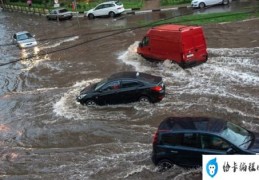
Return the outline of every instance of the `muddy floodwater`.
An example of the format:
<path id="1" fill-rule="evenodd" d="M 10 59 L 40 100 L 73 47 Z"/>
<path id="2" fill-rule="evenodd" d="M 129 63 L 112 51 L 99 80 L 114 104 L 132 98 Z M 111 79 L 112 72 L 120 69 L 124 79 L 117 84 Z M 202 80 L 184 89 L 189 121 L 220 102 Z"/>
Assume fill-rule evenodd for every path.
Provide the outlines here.
<path id="1" fill-rule="evenodd" d="M 22 58 L 23 60 L 0 67 L 0 179 L 154 179 L 201 179 L 201 169 L 186 169 L 176 166 L 166 173 L 158 173 L 150 158 L 152 147 L 152 137 L 159 124 L 166 116 L 205 116 L 223 118 L 259 133 L 259 19 L 249 21 L 203 26 L 208 47 L 209 58 L 207 63 L 184 70 L 177 65 L 166 61 L 162 63 L 151 63 L 143 59 L 136 53 L 136 49 L 147 29 L 143 28 L 122 33 L 114 30 L 128 26 L 135 26 L 136 22 L 140 22 L 138 15 L 115 20 L 103 18 L 91 21 L 82 18 L 59 22 L 53 21 L 48 21 L 43 17 L 16 13 L 0 12 L 0 64 L 7 63 Z M 149 73 L 163 77 L 166 85 L 167 95 L 161 102 L 144 106 L 137 103 L 123 105 L 96 107 L 89 108 L 78 104 L 75 100 L 76 95 L 86 86 L 108 76 L 113 73 L 122 71 L 137 71 Z M 39 40 L 39 44 L 36 48 L 21 50 L 10 43 L 13 33 L 23 30 L 30 31 Z M 34 57 L 26 59 L 29 55 Z"/>

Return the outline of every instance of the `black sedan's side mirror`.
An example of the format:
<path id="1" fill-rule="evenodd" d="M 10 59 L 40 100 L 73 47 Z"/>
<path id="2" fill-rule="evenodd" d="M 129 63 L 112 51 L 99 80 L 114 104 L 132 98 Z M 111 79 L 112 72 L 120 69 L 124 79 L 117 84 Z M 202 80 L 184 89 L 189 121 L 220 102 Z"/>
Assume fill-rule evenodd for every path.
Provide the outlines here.
<path id="1" fill-rule="evenodd" d="M 101 93 L 103 90 L 102 89 L 99 89 L 95 91 Z"/>

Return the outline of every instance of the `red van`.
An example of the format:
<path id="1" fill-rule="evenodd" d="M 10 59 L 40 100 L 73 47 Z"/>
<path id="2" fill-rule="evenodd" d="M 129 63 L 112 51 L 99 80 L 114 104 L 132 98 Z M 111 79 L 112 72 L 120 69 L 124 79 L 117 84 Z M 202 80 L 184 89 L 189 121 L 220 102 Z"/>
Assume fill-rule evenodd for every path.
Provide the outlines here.
<path id="1" fill-rule="evenodd" d="M 175 62 L 179 64 L 180 66 L 185 67 L 191 66 L 202 63 L 207 61 L 208 56 L 206 44 L 202 28 L 199 26 L 189 26 L 168 24 L 166 25 L 162 25 L 155 27 L 151 28 L 147 33 L 143 39 L 139 44 L 137 51 L 140 55 L 147 59 L 156 60 L 170 60 Z"/>

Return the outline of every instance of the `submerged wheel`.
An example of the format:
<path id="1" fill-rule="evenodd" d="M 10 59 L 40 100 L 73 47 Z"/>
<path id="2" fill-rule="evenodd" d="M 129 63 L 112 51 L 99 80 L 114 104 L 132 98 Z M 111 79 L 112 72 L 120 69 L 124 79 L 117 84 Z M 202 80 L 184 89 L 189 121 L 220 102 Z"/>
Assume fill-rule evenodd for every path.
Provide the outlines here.
<path id="1" fill-rule="evenodd" d="M 222 4 L 224 5 L 228 5 L 229 4 L 229 0 L 223 0 Z"/>
<path id="2" fill-rule="evenodd" d="M 84 104 L 87 106 L 96 106 L 97 105 L 95 101 L 91 100 L 89 100 Z"/>
<path id="3" fill-rule="evenodd" d="M 112 19 L 113 18 L 115 17 L 115 13 L 111 11 L 110 13 L 109 11 L 109 15 Z"/>
<path id="4" fill-rule="evenodd" d="M 204 4 L 203 2 L 199 4 L 199 8 L 202 8 L 200 9 L 205 8 L 205 2 Z"/>
<path id="5" fill-rule="evenodd" d="M 142 103 L 150 103 L 150 101 L 148 97 L 146 96 L 142 96 L 139 98 L 139 102 Z"/>
<path id="6" fill-rule="evenodd" d="M 158 171 L 160 172 L 164 172 L 172 168 L 173 167 L 173 163 L 171 161 L 167 160 L 163 160 L 159 161 L 159 162 L 157 166 L 158 166 Z"/>
<path id="7" fill-rule="evenodd" d="M 94 19 L 94 15 L 93 14 L 89 14 L 88 17 L 88 19 L 91 19 L 89 20 Z"/>

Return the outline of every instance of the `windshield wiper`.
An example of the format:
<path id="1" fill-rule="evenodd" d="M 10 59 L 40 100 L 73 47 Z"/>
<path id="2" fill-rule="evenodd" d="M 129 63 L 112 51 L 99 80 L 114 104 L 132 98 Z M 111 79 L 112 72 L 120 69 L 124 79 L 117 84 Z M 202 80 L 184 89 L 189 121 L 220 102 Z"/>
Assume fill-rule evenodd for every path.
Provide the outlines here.
<path id="1" fill-rule="evenodd" d="M 247 138 L 244 140 L 245 142 L 244 142 L 238 146 L 240 147 L 245 144 L 246 144 L 251 141 L 253 140 L 253 136 L 251 135 L 247 137 L 251 137 L 250 138 L 249 140 L 245 141 L 247 139 Z"/>

